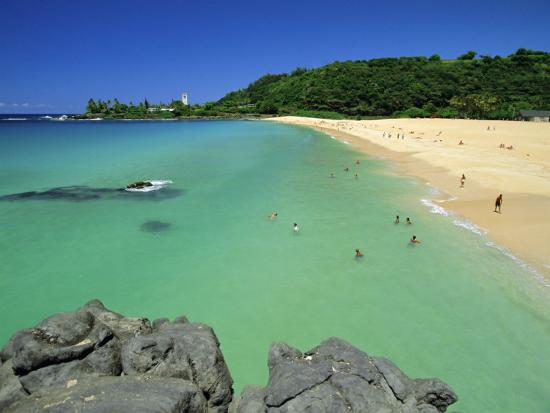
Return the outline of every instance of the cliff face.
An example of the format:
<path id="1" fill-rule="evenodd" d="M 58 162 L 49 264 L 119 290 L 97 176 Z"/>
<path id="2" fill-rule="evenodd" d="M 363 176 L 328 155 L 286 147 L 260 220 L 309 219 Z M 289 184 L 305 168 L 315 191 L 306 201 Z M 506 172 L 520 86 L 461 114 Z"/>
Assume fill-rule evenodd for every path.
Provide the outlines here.
<path id="1" fill-rule="evenodd" d="M 370 356 L 340 339 L 331 338 L 305 354 L 283 343 L 274 343 L 269 353 L 269 380 L 266 387 L 249 386 L 233 401 L 232 380 L 213 330 L 207 325 L 190 322 L 183 316 L 171 322 L 167 319 L 155 320 L 152 324 L 148 319 L 125 317 L 106 309 L 101 302 L 94 300 L 75 312 L 58 314 L 44 320 L 35 327 L 16 332 L 0 352 L 0 411 L 5 412 L 225 412 L 243 413 L 256 412 L 421 412 L 425 413 L 443 411 L 458 398 L 445 383 L 435 379 L 410 379 L 388 360 Z"/>

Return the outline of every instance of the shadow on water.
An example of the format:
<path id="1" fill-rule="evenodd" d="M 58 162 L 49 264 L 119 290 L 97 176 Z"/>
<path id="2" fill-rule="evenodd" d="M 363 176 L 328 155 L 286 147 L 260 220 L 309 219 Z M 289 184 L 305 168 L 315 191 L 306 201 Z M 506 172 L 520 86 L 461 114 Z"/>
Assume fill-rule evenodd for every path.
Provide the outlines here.
<path id="1" fill-rule="evenodd" d="M 140 227 L 142 231 L 147 232 L 155 233 L 168 231 L 172 226 L 172 224 L 167 222 L 164 222 L 156 220 L 149 220 L 142 224 Z"/>
<path id="2" fill-rule="evenodd" d="M 126 200 L 130 199 L 134 200 L 157 201 L 179 197 L 185 193 L 184 190 L 165 188 L 156 191 L 144 192 L 129 192 L 119 188 L 96 188 L 85 186 L 67 186 L 51 188 L 45 191 L 32 191 L 5 195 L 0 197 L 0 201 L 52 200 L 59 200 L 77 202 L 99 200 Z"/>

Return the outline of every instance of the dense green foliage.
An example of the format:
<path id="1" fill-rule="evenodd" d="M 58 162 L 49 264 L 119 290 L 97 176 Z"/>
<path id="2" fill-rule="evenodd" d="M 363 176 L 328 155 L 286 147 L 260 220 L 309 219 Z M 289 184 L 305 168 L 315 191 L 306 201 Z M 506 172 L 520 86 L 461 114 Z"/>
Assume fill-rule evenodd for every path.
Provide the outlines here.
<path id="1" fill-rule="evenodd" d="M 267 74 L 245 88 L 228 94 L 209 108 L 217 113 L 308 114 L 312 116 L 330 115 L 326 117 L 349 116 L 396 116 L 425 117 L 430 116 L 505 119 L 516 119 L 520 109 L 550 109 L 550 53 L 520 49 L 515 53 L 507 57 L 476 56 L 476 52 L 470 51 L 460 56 L 458 60 L 441 60 L 440 56 L 388 58 L 359 61 L 336 62 L 320 68 L 310 70 L 299 68 L 289 74 Z"/>

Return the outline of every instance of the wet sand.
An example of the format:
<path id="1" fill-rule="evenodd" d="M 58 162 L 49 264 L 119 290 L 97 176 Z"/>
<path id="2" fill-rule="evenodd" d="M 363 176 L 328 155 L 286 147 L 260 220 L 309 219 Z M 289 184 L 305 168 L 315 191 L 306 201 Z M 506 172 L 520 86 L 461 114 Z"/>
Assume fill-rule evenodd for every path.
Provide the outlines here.
<path id="1" fill-rule="evenodd" d="M 550 123 L 433 119 L 389 119 L 372 121 L 334 120 L 294 117 L 281 117 L 270 119 L 279 122 L 312 127 L 349 143 L 358 150 L 397 162 L 400 173 L 417 177 L 442 191 L 444 196 L 433 201 L 474 223 L 484 231 L 491 240 L 504 247 L 515 256 L 533 267 L 546 278 L 550 286 Z M 494 212 L 495 198 L 503 193 L 502 214 Z M 460 189 L 460 178 L 463 173 L 466 177 L 465 187 Z M 498 148 L 502 144 L 513 149 Z"/>

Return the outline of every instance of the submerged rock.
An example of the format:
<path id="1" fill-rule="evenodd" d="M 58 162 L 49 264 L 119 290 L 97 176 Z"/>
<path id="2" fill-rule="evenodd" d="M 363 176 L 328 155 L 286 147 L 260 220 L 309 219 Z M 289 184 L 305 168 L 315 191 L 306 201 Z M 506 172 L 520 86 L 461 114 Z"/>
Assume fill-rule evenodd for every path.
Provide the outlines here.
<path id="1" fill-rule="evenodd" d="M 57 187 L 48 189 L 44 191 L 31 191 L 4 195 L 0 196 L 0 201 L 21 201 L 40 200 L 45 201 L 56 200 L 76 202 L 103 200 L 161 200 L 174 198 L 183 195 L 184 191 L 172 188 L 162 187 L 162 189 L 143 193 L 136 193 L 128 191 L 123 188 L 97 188 L 85 186 L 66 186 L 64 187 Z"/>
<path id="2" fill-rule="evenodd" d="M 62 313 L 49 317 L 32 328 L 16 332 L 0 352 L 0 411 L 17 413 L 30 412 L 154 412 L 230 412 L 234 413 L 279 412 L 347 412 L 430 413 L 442 412 L 458 399 L 450 387 L 438 379 L 410 379 L 389 360 L 369 355 L 338 338 L 330 338 L 305 354 L 283 343 L 273 343 L 268 356 L 269 379 L 266 386 L 247 386 L 238 398 L 233 399 L 232 379 L 214 332 L 208 325 L 190 322 L 184 315 L 172 321 L 164 317 L 151 322 L 145 318 L 124 316 L 106 309 L 100 301 L 94 299 L 75 312 Z"/>
<path id="3" fill-rule="evenodd" d="M 154 220 L 150 220 L 143 223 L 140 227 L 142 231 L 149 232 L 162 232 L 166 231 L 170 229 L 172 225 L 171 223 Z"/>

